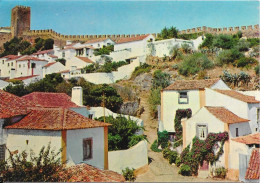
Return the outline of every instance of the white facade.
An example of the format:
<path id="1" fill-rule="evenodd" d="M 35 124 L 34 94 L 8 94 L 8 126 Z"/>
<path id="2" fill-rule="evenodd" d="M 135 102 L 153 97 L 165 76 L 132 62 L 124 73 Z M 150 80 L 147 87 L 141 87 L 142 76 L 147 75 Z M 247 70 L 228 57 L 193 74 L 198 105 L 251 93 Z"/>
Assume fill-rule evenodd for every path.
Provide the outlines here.
<path id="1" fill-rule="evenodd" d="M 254 103 L 250 104 L 237 99 L 231 97 L 220 93 L 211 89 L 206 89 L 206 106 L 222 106 L 226 108 L 235 114 L 243 118 L 250 120 L 249 125 L 250 123 L 251 132 L 255 134 L 257 127 L 259 131 L 259 125 L 257 122 L 257 109 L 259 109 L 260 107 L 260 103 Z"/>
<path id="2" fill-rule="evenodd" d="M 146 48 L 149 40 L 150 42 L 154 41 L 155 39 L 153 35 L 149 35 L 144 39 L 143 40 L 127 42 L 123 43 L 115 44 L 114 47 L 114 51 L 129 50 L 130 52 L 129 57 L 133 57 L 146 55 Z"/>
<path id="3" fill-rule="evenodd" d="M 128 167 L 128 168 L 132 169 L 131 168 L 137 169 L 146 165 L 148 165 L 147 143 L 145 140 L 144 140 L 134 146 L 129 149 L 125 150 L 111 151 L 108 152 L 109 166 L 109 170 L 116 171 L 114 172 L 122 173 L 122 169 L 123 170 Z"/>
<path id="4" fill-rule="evenodd" d="M 16 73 L 15 77 L 29 76 L 32 75 L 39 75 L 42 79 L 43 75 L 43 66 L 47 64 L 49 62 L 47 61 L 39 61 L 31 60 L 28 60 L 24 61 L 17 61 L 16 69 Z M 32 66 L 34 63 L 35 65 L 35 66 L 33 69 Z"/>
<path id="5" fill-rule="evenodd" d="M 8 77 L 10 73 L 9 74 L 10 69 L 7 68 L 7 63 L 6 62 L 7 58 L 1 58 L 0 61 L 0 67 L 1 65 L 0 70 L 0 76 L 3 77 Z"/>
<path id="6" fill-rule="evenodd" d="M 10 84 L 11 84 L 11 83 L 1 80 L 0 81 L 0 89 L 4 89 L 6 87 Z"/>
<path id="7" fill-rule="evenodd" d="M 43 78 L 44 78 L 46 74 L 50 74 L 59 72 L 65 70 L 66 68 L 64 65 L 59 62 L 55 62 L 55 63 L 47 67 L 44 66 L 43 69 Z"/>
<path id="8" fill-rule="evenodd" d="M 42 77 L 38 75 L 32 77 L 28 77 L 28 78 L 22 80 L 22 81 L 25 85 L 29 85 L 30 83 L 34 83 L 42 79 Z M 16 79 L 15 77 L 14 79 Z"/>
<path id="9" fill-rule="evenodd" d="M 84 46 L 91 46 L 95 48 L 103 48 L 105 46 L 113 45 L 116 43 L 113 41 L 109 38 L 108 38 L 104 40 L 100 40 L 94 41 L 96 40 L 91 41 L 90 39 L 90 41 L 83 44 L 81 45 Z M 74 47 L 76 46 L 77 47 L 75 44 Z"/>
<path id="10" fill-rule="evenodd" d="M 67 133 L 67 156 L 68 164 L 71 165 L 83 163 L 86 163 L 101 169 L 104 169 L 104 130 L 103 126 L 98 128 L 79 129 L 77 130 L 68 130 Z M 92 138 L 93 145 L 92 146 L 93 149 L 92 154 L 93 157 L 89 160 L 83 161 L 83 139 L 87 139 L 85 138 Z"/>

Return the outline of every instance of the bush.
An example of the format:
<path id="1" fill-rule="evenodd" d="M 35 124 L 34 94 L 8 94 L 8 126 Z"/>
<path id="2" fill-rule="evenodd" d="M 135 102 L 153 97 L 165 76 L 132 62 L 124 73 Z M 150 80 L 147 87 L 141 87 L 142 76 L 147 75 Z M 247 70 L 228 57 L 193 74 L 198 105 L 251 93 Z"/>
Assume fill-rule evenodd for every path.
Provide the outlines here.
<path id="1" fill-rule="evenodd" d="M 22 84 L 23 82 L 24 81 L 14 79 L 10 79 L 6 81 L 9 82 L 10 82 L 14 84 Z"/>
<path id="2" fill-rule="evenodd" d="M 158 149 L 158 142 L 156 139 L 151 146 L 150 149 L 155 152 L 160 152 L 163 150 Z"/>
<path id="3" fill-rule="evenodd" d="M 209 60 L 207 56 L 201 53 L 196 53 L 185 57 L 183 62 L 178 66 L 178 70 L 180 74 L 186 76 L 193 75 L 197 73 L 201 70 L 203 70 L 211 68 L 214 66 L 212 62 L 212 61 Z"/>
<path id="4" fill-rule="evenodd" d="M 152 89 L 150 92 L 149 99 L 148 97 L 149 106 L 151 113 L 151 115 L 155 118 L 157 117 L 158 113 L 158 111 L 157 106 L 161 104 L 161 88 L 156 88 L 158 89 Z"/>
<path id="5" fill-rule="evenodd" d="M 244 67 L 252 65 L 257 63 L 257 60 L 253 58 L 249 57 L 250 58 L 246 57 L 241 57 L 237 62 L 236 66 L 239 67 Z"/>
<path id="6" fill-rule="evenodd" d="M 257 76 L 258 75 L 260 74 L 260 68 L 258 64 L 255 68 L 255 72 Z"/>
<path id="7" fill-rule="evenodd" d="M 176 166 L 179 167 L 181 164 L 181 159 L 178 155 L 175 161 Z"/>
<path id="8" fill-rule="evenodd" d="M 94 51 L 94 55 L 96 56 L 101 55 L 109 55 L 110 53 L 110 52 L 114 51 L 114 45 L 110 45 L 105 47 L 104 47 Z"/>
<path id="9" fill-rule="evenodd" d="M 181 45 L 181 48 L 184 53 L 186 53 L 186 54 L 191 52 L 191 46 L 189 44 L 185 43 Z"/>
<path id="10" fill-rule="evenodd" d="M 240 51 L 236 49 L 232 49 L 230 50 L 225 50 L 221 52 L 220 53 L 217 57 L 217 65 L 222 66 L 225 64 L 234 63 L 235 61 L 236 60 L 237 60 L 244 56 L 243 54 L 239 52 Z"/>
<path id="11" fill-rule="evenodd" d="M 106 61 L 104 65 L 94 64 L 89 65 L 82 69 L 81 68 L 81 73 L 87 73 L 102 72 L 111 73 L 109 72 L 115 71 L 120 67 L 124 65 L 127 65 L 128 63 L 124 61 L 114 62 L 112 62 L 108 61 L 107 63 Z"/>
<path id="12" fill-rule="evenodd" d="M 236 48 L 240 51 L 245 52 L 243 51 L 248 51 L 249 49 L 249 47 L 250 43 L 243 39 L 241 40 L 237 43 L 237 44 Z"/>
<path id="13" fill-rule="evenodd" d="M 253 46 L 257 46 L 258 47 L 260 43 L 260 39 L 258 38 L 248 38 L 247 40 L 249 43 L 250 48 L 255 47 Z"/>
<path id="14" fill-rule="evenodd" d="M 122 173 L 126 181 L 133 181 L 131 182 L 135 181 L 136 177 L 134 174 L 134 169 L 130 169 L 127 167 L 126 169 L 122 170 Z"/>
<path id="15" fill-rule="evenodd" d="M 175 163 L 177 156 L 178 158 L 178 153 L 175 151 L 171 151 L 168 158 L 170 164 Z"/>
<path id="16" fill-rule="evenodd" d="M 220 167 L 216 168 L 214 172 L 215 174 L 214 178 L 215 177 L 224 179 L 226 177 L 227 169 L 226 169 L 223 167 Z"/>
<path id="17" fill-rule="evenodd" d="M 135 146 L 135 145 L 144 140 L 148 141 L 147 140 L 147 137 L 143 135 L 134 135 L 128 138 L 130 138 L 130 141 L 128 145 L 128 148 Z"/>
<path id="18" fill-rule="evenodd" d="M 172 27 L 168 28 L 166 27 L 162 29 L 159 37 L 162 39 L 176 38 L 178 35 L 178 29 L 175 28 L 177 27 Z"/>
<path id="19" fill-rule="evenodd" d="M 169 136 L 168 132 L 164 130 L 163 132 L 158 132 L 157 136 L 158 134 L 158 145 L 161 145 L 162 149 L 166 148 L 167 146 L 168 148 L 168 144 Z"/>
<path id="20" fill-rule="evenodd" d="M 213 43 L 214 37 L 212 34 L 206 34 L 205 37 L 206 37 L 202 43 L 199 47 L 200 48 L 205 48 L 205 47 L 210 49 L 211 48 L 213 47 Z"/>
<path id="21" fill-rule="evenodd" d="M 30 156 L 24 151 L 19 154 L 14 155 L 9 151 L 10 156 L 8 160 L 1 163 L 0 170 L 3 176 L 3 181 L 14 182 L 58 182 L 60 181 L 65 182 L 69 179 L 71 175 L 65 170 L 63 165 L 59 157 L 62 150 L 56 152 L 50 148 L 50 143 L 45 149 L 45 146 L 42 147 L 38 156 L 35 156 L 34 152 L 31 149 Z M 65 171 L 65 176 L 61 177 L 59 173 L 64 173 Z"/>
<path id="22" fill-rule="evenodd" d="M 132 145 L 139 142 L 138 140 L 142 140 L 146 138 L 144 137 L 137 137 L 136 138 L 135 133 L 144 128 L 137 125 L 135 121 L 126 118 L 122 116 L 117 117 L 115 118 L 112 116 L 107 116 L 109 117 L 105 117 L 105 122 L 112 124 L 108 129 L 108 143 L 109 151 L 118 150 L 128 149 Z M 104 116 L 97 119 L 99 121 L 104 121 Z"/>
<path id="23" fill-rule="evenodd" d="M 145 63 L 135 68 L 134 72 L 132 74 L 132 78 L 134 78 L 143 73 L 146 73 L 150 71 L 152 67 L 149 65 Z"/>
<path id="24" fill-rule="evenodd" d="M 218 48 L 229 49 L 233 48 L 233 46 L 234 46 L 236 42 L 234 38 L 230 35 L 226 35 L 220 34 L 221 35 L 216 36 L 213 41 L 213 46 Z"/>
<path id="25" fill-rule="evenodd" d="M 163 72 L 160 70 L 156 70 L 153 75 L 152 83 L 152 87 L 156 89 L 157 88 L 164 88 L 170 85 L 170 75 L 167 73 Z"/>
<path id="26" fill-rule="evenodd" d="M 187 164 L 182 164 L 178 173 L 184 176 L 191 176 L 191 170 L 190 166 L 186 165 Z"/>

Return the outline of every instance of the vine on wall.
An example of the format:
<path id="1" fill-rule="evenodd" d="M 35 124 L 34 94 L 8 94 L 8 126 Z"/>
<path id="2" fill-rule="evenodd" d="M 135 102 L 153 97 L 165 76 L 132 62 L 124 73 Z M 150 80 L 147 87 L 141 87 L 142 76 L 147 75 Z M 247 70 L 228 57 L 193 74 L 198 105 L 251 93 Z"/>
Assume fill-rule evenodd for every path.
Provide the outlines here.
<path id="1" fill-rule="evenodd" d="M 182 134 L 183 128 L 182 130 L 181 119 L 183 118 L 187 118 L 185 117 L 190 118 L 192 116 L 192 112 L 190 108 L 186 109 L 180 109 L 176 110 L 175 118 L 174 120 L 176 136 L 175 139 L 174 147 L 177 147 L 183 144 L 182 139 Z"/>

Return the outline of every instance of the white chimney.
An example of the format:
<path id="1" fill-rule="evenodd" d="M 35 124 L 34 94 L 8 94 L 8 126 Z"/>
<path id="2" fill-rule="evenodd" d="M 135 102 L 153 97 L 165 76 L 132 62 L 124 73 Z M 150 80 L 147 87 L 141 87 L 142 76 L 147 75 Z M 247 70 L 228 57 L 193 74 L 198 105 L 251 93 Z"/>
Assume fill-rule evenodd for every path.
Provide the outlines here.
<path id="1" fill-rule="evenodd" d="M 83 92 L 82 87 L 78 86 L 77 87 L 73 87 L 72 90 L 72 94 L 71 101 L 78 105 L 79 106 L 83 106 Z"/>
<path id="2" fill-rule="evenodd" d="M 21 56 L 21 54 L 22 53 L 18 52 L 18 56 Z"/>

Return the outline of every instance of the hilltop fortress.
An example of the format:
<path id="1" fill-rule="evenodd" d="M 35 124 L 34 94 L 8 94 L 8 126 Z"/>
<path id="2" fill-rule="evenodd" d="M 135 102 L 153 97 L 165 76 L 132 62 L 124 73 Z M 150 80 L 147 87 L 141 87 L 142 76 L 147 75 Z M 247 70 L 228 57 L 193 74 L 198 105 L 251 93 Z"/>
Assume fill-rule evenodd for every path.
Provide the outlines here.
<path id="1" fill-rule="evenodd" d="M 126 34 L 118 35 L 65 35 L 58 33 L 51 29 L 45 30 L 30 30 L 30 18 L 31 14 L 30 7 L 22 6 L 17 6 L 12 9 L 11 16 L 11 27 L 0 27 L 0 47 L 7 41 L 14 37 L 22 37 L 27 40 L 33 42 L 35 38 L 40 37 L 45 39 L 50 38 L 54 39 L 57 45 L 64 45 L 67 40 L 74 41 L 86 41 L 91 39 L 100 38 L 108 38 L 115 39 L 125 37 L 134 37 L 139 36 L 145 34 L 140 34 L 124 35 Z M 259 37 L 259 24 L 253 26 L 253 25 L 237 27 L 213 28 L 204 26 L 185 30 L 179 31 L 179 34 L 188 34 L 197 33 L 204 32 L 202 33 L 223 34 L 234 34 L 240 31 L 247 37 Z M 158 36 L 158 33 L 151 33 L 156 37 Z"/>

